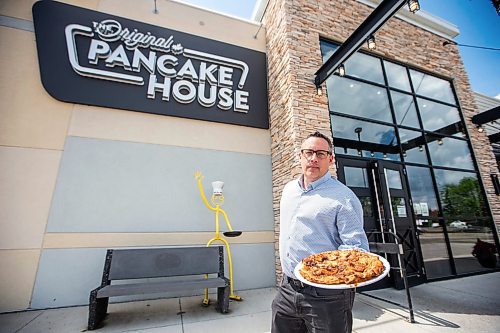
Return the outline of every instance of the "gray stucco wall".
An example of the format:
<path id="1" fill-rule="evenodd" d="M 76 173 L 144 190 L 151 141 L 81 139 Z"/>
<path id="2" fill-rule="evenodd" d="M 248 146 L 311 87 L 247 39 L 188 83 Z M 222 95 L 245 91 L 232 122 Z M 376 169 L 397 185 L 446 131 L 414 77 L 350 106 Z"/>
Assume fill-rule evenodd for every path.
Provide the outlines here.
<path id="1" fill-rule="evenodd" d="M 274 230 L 272 205 L 271 156 L 191 148 L 74 137 L 67 137 L 48 222 L 47 232 L 159 232 L 214 231 L 214 214 L 206 208 L 201 199 L 194 175 L 196 170 L 200 170 L 205 177 L 203 183 L 207 199 L 212 195 L 211 182 L 217 180 L 225 181 L 224 191 L 225 201 L 223 206 L 235 230 L 269 231 Z"/>
<path id="2" fill-rule="evenodd" d="M 215 214 L 206 207 L 201 199 L 194 174 L 199 169 L 205 177 L 203 183 L 206 195 L 209 199 L 212 191 L 211 182 L 217 180 L 225 181 L 224 191 L 225 201 L 222 207 L 226 211 L 234 229 L 244 231 L 273 231 L 271 167 L 270 156 L 244 153 L 76 137 L 68 137 L 65 145 L 48 220 L 47 233 L 86 233 L 215 232 Z M 43 249 L 33 292 L 31 309 L 88 304 L 89 292 L 100 284 L 106 248 L 89 248 L 77 248 Z M 234 290 L 241 290 L 274 286 L 275 277 L 274 243 L 261 242 L 246 244 L 231 244 Z M 183 291 L 169 296 L 175 296 L 201 293 L 198 291 Z M 228 230 L 221 217 L 221 231 Z M 117 297 L 115 301 L 125 300 Z M 226 256 L 226 272 L 228 267 Z"/>

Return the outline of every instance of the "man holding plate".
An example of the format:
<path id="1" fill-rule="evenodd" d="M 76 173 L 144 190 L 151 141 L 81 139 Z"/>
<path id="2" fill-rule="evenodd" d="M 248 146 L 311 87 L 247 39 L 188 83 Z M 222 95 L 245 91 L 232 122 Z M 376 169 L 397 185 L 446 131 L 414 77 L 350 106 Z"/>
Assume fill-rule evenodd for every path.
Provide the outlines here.
<path id="1" fill-rule="evenodd" d="M 301 147 L 300 158 L 302 173 L 299 178 L 290 182 L 284 187 L 280 204 L 280 225 L 279 250 L 283 276 L 282 283 L 272 304 L 272 333 L 318 332 L 345 333 L 352 331 L 352 309 L 354 298 L 353 288 L 337 289 L 322 288 L 303 283 L 294 274 L 294 270 L 301 260 L 310 255 L 326 251 L 352 249 L 369 250 L 367 238 L 363 228 L 363 218 L 362 207 L 356 195 L 348 188 L 330 175 L 329 166 L 334 162 L 331 139 L 319 132 L 314 132 L 304 140 Z"/>

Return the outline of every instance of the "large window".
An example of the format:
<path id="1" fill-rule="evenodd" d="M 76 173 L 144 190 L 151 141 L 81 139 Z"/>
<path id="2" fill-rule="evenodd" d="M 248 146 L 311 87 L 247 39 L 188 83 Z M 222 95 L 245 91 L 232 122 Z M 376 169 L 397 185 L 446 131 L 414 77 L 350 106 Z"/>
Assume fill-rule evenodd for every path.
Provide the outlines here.
<path id="1" fill-rule="evenodd" d="M 346 70 L 350 72 L 350 76 L 355 77 L 374 82 L 383 84 L 384 80 L 381 62 L 378 58 L 373 57 L 360 53 L 356 53 L 347 60 L 345 66 Z"/>
<path id="2" fill-rule="evenodd" d="M 436 166 L 452 167 L 456 168 L 472 170 L 474 169 L 470 151 L 467 142 L 462 140 L 456 140 L 458 139 L 444 137 L 433 141 L 428 142 L 428 145 L 431 157 L 432 163 Z"/>
<path id="3" fill-rule="evenodd" d="M 389 126 L 351 118 L 338 115 L 332 115 L 331 120 L 335 141 L 335 154 L 355 155 L 380 158 L 392 160 L 400 160 L 400 155 L 398 151 L 397 140 L 394 126 Z"/>
<path id="4" fill-rule="evenodd" d="M 447 228 L 455 265 L 457 273 L 466 273 L 472 271 L 476 271 L 494 267 L 496 265 L 488 263 L 488 247 L 494 247 L 494 241 L 492 231 L 490 227 L 491 223 L 491 219 L 487 210 L 485 201 L 481 191 L 476 173 L 444 170 L 436 170 L 435 174 L 439 190 L 439 195 Z"/>
<path id="5" fill-rule="evenodd" d="M 484 192 L 481 188 L 477 171 L 459 107 L 450 81 L 421 71 L 374 56 L 358 52 L 345 63 L 346 74 L 343 78 L 335 74 L 327 78 L 327 93 L 336 155 L 349 155 L 355 158 L 393 160 L 405 166 L 416 226 L 421 231 L 420 240 L 428 277 L 438 277 L 484 269 L 473 249 L 494 245 L 491 216 L 488 210 Z M 325 41 L 320 41 L 324 62 L 335 50 L 338 45 Z"/>
<path id="6" fill-rule="evenodd" d="M 402 152 L 406 162 L 409 162 L 421 164 L 428 164 L 427 155 L 424 148 L 425 140 L 424 136 L 421 132 L 417 131 L 404 129 L 400 129 L 399 134 L 401 142 Z"/>
<path id="7" fill-rule="evenodd" d="M 424 129 L 430 131 L 436 131 L 438 132 L 444 128 L 457 122 L 460 122 L 460 117 L 458 111 L 456 107 L 430 101 L 422 98 L 418 98 L 417 102 L 422 120 Z"/>
<path id="8" fill-rule="evenodd" d="M 411 92 L 410 82 L 408 77 L 406 68 L 404 67 L 390 62 L 384 61 L 384 66 L 386 70 L 388 81 L 389 86 L 409 92 Z"/>
<path id="9" fill-rule="evenodd" d="M 415 93 L 419 95 L 425 96 L 436 100 L 452 104 L 455 104 L 455 100 L 450 82 L 415 70 L 410 70 L 411 81 L 412 81 Z"/>
<path id="10" fill-rule="evenodd" d="M 329 106 L 330 110 L 340 113 L 388 122 L 391 123 L 392 119 L 389 107 L 389 102 L 386 90 L 382 88 L 350 79 L 345 79 L 335 76 L 327 81 L 329 96 Z"/>
<path id="11" fill-rule="evenodd" d="M 416 128 L 420 128 L 416 108 L 414 102 L 413 96 L 406 94 L 400 93 L 395 91 L 391 91 L 391 96 L 393 105 L 395 112 L 396 117 L 396 121 L 399 125 Z"/>

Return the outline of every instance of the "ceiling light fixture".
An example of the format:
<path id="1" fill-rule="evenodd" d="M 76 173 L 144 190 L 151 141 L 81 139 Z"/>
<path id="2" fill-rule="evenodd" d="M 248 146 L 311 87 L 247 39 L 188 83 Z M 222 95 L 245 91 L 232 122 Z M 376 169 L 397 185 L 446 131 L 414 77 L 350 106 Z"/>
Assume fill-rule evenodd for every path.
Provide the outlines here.
<path id="1" fill-rule="evenodd" d="M 338 69 L 338 72 L 339 76 L 344 77 L 345 75 L 345 68 L 344 64 L 341 64 Z"/>
<path id="2" fill-rule="evenodd" d="M 420 5 L 418 1 L 419 0 L 408 0 L 408 5 L 410 12 L 414 13 L 420 10 Z"/>
<path id="3" fill-rule="evenodd" d="M 367 44 L 369 49 L 372 50 L 376 49 L 376 45 L 375 38 L 372 34 L 367 40 Z"/>

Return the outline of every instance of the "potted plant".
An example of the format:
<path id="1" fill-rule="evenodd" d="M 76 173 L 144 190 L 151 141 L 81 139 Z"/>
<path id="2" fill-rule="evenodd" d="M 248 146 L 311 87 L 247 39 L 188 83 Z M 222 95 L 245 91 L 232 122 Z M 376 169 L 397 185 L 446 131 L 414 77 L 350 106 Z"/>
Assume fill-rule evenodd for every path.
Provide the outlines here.
<path id="1" fill-rule="evenodd" d="M 496 254 L 497 250 L 495 245 L 481 240 L 478 238 L 473 248 L 472 255 L 477 258 L 478 262 L 484 267 L 489 268 L 495 268 L 497 263 L 497 259 Z"/>

